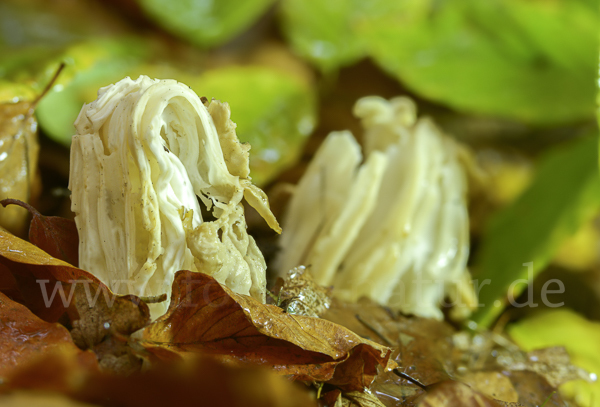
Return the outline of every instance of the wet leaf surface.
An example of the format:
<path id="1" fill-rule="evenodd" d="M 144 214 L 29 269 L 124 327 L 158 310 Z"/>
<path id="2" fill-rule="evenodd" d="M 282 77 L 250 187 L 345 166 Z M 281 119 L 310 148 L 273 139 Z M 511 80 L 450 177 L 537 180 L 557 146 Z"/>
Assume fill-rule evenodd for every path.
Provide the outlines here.
<path id="1" fill-rule="evenodd" d="M 13 198 L 28 202 L 30 202 L 32 197 L 39 194 L 39 180 L 36 182 L 39 147 L 37 132 L 37 122 L 33 114 L 32 103 L 21 101 L 17 103 L 0 103 L 0 199 Z M 0 225 L 14 233 L 23 234 L 28 212 L 18 207 L 0 209 Z"/>
<path id="2" fill-rule="evenodd" d="M 70 301 L 64 290 L 63 283 L 68 283 L 75 280 L 89 281 L 100 283 L 94 276 L 87 272 L 51 256 L 40 248 L 9 233 L 0 230 L 0 262 L 3 266 L 0 271 L 4 275 L 3 279 L 7 281 L 14 280 L 17 286 L 8 287 L 11 291 L 12 298 L 19 299 L 38 316 L 47 321 L 56 322 L 66 310 Z"/>
<path id="3" fill-rule="evenodd" d="M 5 199 L 0 202 L 5 208 L 9 205 L 16 205 L 28 210 L 32 217 L 29 230 L 29 241 L 53 257 L 64 261 L 74 266 L 78 266 L 78 250 L 79 240 L 76 226 L 73 220 L 54 216 L 46 217 L 30 205 L 24 202 L 14 199 Z"/>
<path id="4" fill-rule="evenodd" d="M 452 371 L 451 346 L 448 339 L 454 332 L 453 328 L 447 323 L 430 319 L 395 315 L 388 310 L 366 299 L 362 299 L 356 304 L 335 302 L 327 313 L 323 317 L 346 327 L 360 335 L 371 340 L 394 347 L 395 351 L 393 356 L 399 365 L 399 370 L 407 374 L 425 385 L 433 384 L 449 378 L 448 371 Z"/>
<path id="5" fill-rule="evenodd" d="M 313 279 L 309 269 L 301 266 L 289 271 L 276 295 L 277 305 L 290 314 L 318 317 L 324 313 L 329 307 L 331 303 L 331 290 L 318 285 Z"/>
<path id="6" fill-rule="evenodd" d="M 552 347 L 531 351 L 526 354 L 524 360 L 514 361 L 503 365 L 513 371 L 519 371 L 524 370 L 534 372 L 542 377 L 553 387 L 557 387 L 567 382 L 580 379 L 589 380 L 589 375 L 586 371 L 571 364 L 570 358 L 566 350 L 562 347 Z"/>
<path id="7" fill-rule="evenodd" d="M 323 317 L 347 327 L 363 337 L 387 344 L 394 349 L 393 358 L 399 365 L 395 372 L 380 373 L 369 388 L 383 404 L 390 407 L 399 405 L 408 406 L 426 405 L 433 406 L 480 405 L 506 405 L 539 406 L 556 388 L 550 385 L 542 375 L 528 371 L 518 371 L 524 369 L 514 361 L 526 361 L 531 357 L 502 335 L 488 331 L 477 332 L 457 331 L 445 322 L 393 314 L 384 308 L 364 298 L 355 304 L 335 301 Z M 563 367 L 554 364 L 554 369 L 569 371 L 575 369 L 568 360 L 559 357 Z M 566 405 L 558 393 L 550 398 L 548 405 Z M 507 364 L 518 367 L 513 370 Z"/>
<path id="8" fill-rule="evenodd" d="M 166 314 L 144 330 L 145 347 L 150 351 L 155 347 L 167 349 L 180 353 L 204 352 L 218 355 L 222 358 L 252 362 L 269 366 L 282 375 L 290 375 L 299 380 L 328 382 L 348 390 L 360 390 L 370 384 L 377 372 L 377 366 L 392 368 L 393 364 L 389 362 L 391 351 L 387 348 L 361 338 L 350 331 L 323 319 L 286 314 L 276 306 L 261 304 L 250 297 L 234 293 L 208 276 L 198 273 L 181 271 L 176 274 L 170 308 Z"/>
<path id="9" fill-rule="evenodd" d="M 82 352 L 74 343 L 67 329 L 59 324 L 46 322 L 38 318 L 24 306 L 11 300 L 5 295 L 0 292 L 0 378 L 6 378 L 19 368 L 33 362 L 46 355 L 54 353 L 64 353 L 85 359 L 87 363 L 95 364 L 95 355 L 90 352 Z"/>
<path id="10" fill-rule="evenodd" d="M 91 274 L 57 258 L 53 257 L 41 249 L 36 246 L 5 231 L 0 230 L 0 257 L 15 263 L 33 266 L 47 266 L 42 269 L 54 276 L 57 280 L 66 282 L 73 279 L 82 278 L 98 281 Z"/>

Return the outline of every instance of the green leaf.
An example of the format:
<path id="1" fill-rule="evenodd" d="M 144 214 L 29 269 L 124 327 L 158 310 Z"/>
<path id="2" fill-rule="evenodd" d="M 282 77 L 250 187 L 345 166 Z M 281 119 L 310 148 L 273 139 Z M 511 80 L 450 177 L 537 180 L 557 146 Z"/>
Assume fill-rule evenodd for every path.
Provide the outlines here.
<path id="1" fill-rule="evenodd" d="M 58 1 L 36 0 L 3 0 L 0 4 L 0 48 L 17 50 L 27 47 L 36 47 L 37 51 L 42 52 L 63 47 L 89 37 L 119 34 L 128 31 L 124 23 L 103 5 L 91 0 L 68 0 Z M 4 60 L 4 51 L 0 57 Z"/>
<path id="2" fill-rule="evenodd" d="M 531 185 L 514 203 L 497 214 L 491 219 L 485 234 L 482 239 L 482 246 L 474 268 L 477 272 L 477 282 L 481 289 L 479 293 L 480 309 L 473 315 L 473 320 L 482 325 L 489 326 L 504 308 L 507 301 L 507 293 L 514 298 L 524 289 L 525 285 L 521 279 L 530 280 L 547 265 L 563 240 L 576 232 L 581 225 L 592 218 L 597 212 L 600 205 L 600 178 L 597 161 L 598 143 L 597 136 L 579 140 L 568 146 L 562 146 L 548 153 L 541 161 L 536 176 Z M 532 262 L 531 270 L 523 264 Z M 486 279 L 490 284 L 481 286 Z"/>
<path id="3" fill-rule="evenodd" d="M 195 44 L 204 47 L 219 45 L 232 38 L 247 28 L 272 4 L 274 0 L 246 0 L 242 1 L 234 0 L 181 0 L 177 1 L 167 0 L 139 0 L 138 3 L 148 15 L 160 25 L 174 34 Z"/>
<path id="4" fill-rule="evenodd" d="M 54 72 L 61 61 L 67 62 L 67 66 L 51 90 L 40 102 L 36 110 L 36 114 L 41 127 L 52 139 L 68 146 L 74 131 L 73 124 L 83 104 L 88 103 L 96 99 L 99 88 L 115 82 L 128 75 L 135 76 L 139 75 L 139 66 L 149 53 L 149 45 L 134 37 L 90 41 L 72 46 L 59 56 L 48 61 L 40 62 L 45 68 L 37 77 L 37 82 L 43 85 L 49 81 L 49 76 Z"/>
<path id="5" fill-rule="evenodd" d="M 571 363 L 597 375 L 600 373 L 600 356 L 598 352 L 598 343 L 600 343 L 600 323 L 589 321 L 573 311 L 566 308 L 561 308 L 537 313 L 514 324 L 509 325 L 507 330 L 512 339 L 525 351 L 555 346 L 564 346 L 571 357 Z M 561 394 L 573 399 L 581 406 L 592 406 L 589 401 L 594 399 L 597 407 L 600 394 L 600 382 L 590 383 L 580 380 L 566 383 L 560 386 Z"/>
<path id="6" fill-rule="evenodd" d="M 309 86 L 294 76 L 270 69 L 259 67 L 231 67 L 208 72 L 189 84 L 198 95 L 216 99 L 229 103 L 232 114 L 231 118 L 237 125 L 237 133 L 240 140 L 251 144 L 250 161 L 253 181 L 258 185 L 262 185 L 298 158 L 305 140 L 314 128 L 316 115 L 315 96 Z"/>
<path id="7" fill-rule="evenodd" d="M 365 55 L 364 41 L 361 36 L 356 33 L 355 25 L 371 3 L 357 0 L 335 0 L 331 1 L 309 0 L 286 0 L 281 3 L 281 27 L 296 53 L 310 61 L 324 71 L 330 71 L 342 66 L 351 64 Z"/>
<path id="8" fill-rule="evenodd" d="M 30 85 L 17 83 L 0 79 L 0 103 L 15 103 L 19 101 L 31 101 L 35 99 L 39 93 L 34 90 Z"/>
<path id="9" fill-rule="evenodd" d="M 461 0 L 408 0 L 401 2 L 383 3 L 360 24 L 360 31 L 367 41 L 370 53 L 381 66 L 419 94 L 463 111 L 525 121 L 534 124 L 557 124 L 588 119 L 594 114 L 595 82 L 597 66 L 598 39 L 597 30 L 599 20 L 597 8 L 581 0 L 534 1 L 526 0 L 491 0 L 487 1 Z"/>
<path id="10" fill-rule="evenodd" d="M 128 31 L 122 21 L 116 17 L 102 5 L 92 0 L 69 0 L 57 2 L 49 2 L 45 0 L 6 0 L 0 3 L 0 78 L 0 91 L 4 101 L 11 93 L 20 98 L 28 98 L 32 92 L 37 96 L 44 88 L 63 59 L 67 59 L 67 64 L 72 65 L 76 62 L 66 53 L 68 48 L 89 38 L 108 38 Z M 62 84 L 72 78 L 75 69 L 67 68 L 60 77 Z M 86 58 L 78 60 L 78 64 L 87 65 Z M 92 56 L 95 50 L 90 50 Z M 21 88 L 15 92 L 15 87 Z M 136 54 L 135 48 L 131 53 Z"/>
<path id="11" fill-rule="evenodd" d="M 598 75 L 596 78 L 597 80 L 597 86 L 596 105 L 596 109 L 597 109 L 596 113 L 596 117 L 598 125 L 600 126 L 600 70 L 599 68 Z"/>

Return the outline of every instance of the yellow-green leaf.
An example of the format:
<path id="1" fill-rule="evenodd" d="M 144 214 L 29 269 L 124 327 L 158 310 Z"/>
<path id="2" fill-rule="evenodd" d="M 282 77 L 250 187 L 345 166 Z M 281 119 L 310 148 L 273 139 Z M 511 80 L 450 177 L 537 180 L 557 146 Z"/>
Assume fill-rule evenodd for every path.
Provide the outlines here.
<path id="1" fill-rule="evenodd" d="M 324 71 L 330 71 L 344 65 L 348 65 L 365 55 L 364 39 L 355 31 L 355 26 L 365 10 L 372 3 L 356 0 L 337 0 L 331 1 L 309 0 L 286 0 L 281 2 L 281 26 L 284 33 L 297 53 L 310 61 Z"/>
<path id="2" fill-rule="evenodd" d="M 595 85 L 598 43 L 597 27 L 599 22 L 598 9 L 581 0 L 536 1 L 520 0 L 499 0 L 477 1 L 468 0 L 438 1 L 409 0 L 400 2 L 381 2 L 360 26 L 360 33 L 365 36 L 370 53 L 382 67 L 420 95 L 464 111 L 520 120 L 536 124 L 557 124 L 592 118 L 594 113 Z"/>
<path id="3" fill-rule="evenodd" d="M 274 0 L 247 0 L 243 1 L 231 0 L 181 0 L 177 1 L 165 0 L 139 0 L 138 3 L 147 14 L 157 23 L 174 34 L 199 46 L 208 47 L 221 44 L 247 28 L 272 4 Z"/>
<path id="4" fill-rule="evenodd" d="M 250 143 L 252 147 L 250 154 L 251 175 L 255 184 L 262 185 L 286 167 L 291 165 L 299 155 L 304 141 L 314 128 L 316 117 L 315 95 L 309 86 L 295 76 L 262 67 L 231 67 L 207 72 L 199 78 L 189 83 L 198 95 L 216 99 L 229 103 L 231 110 L 231 118 L 237 125 L 236 131 L 240 141 Z"/>
<path id="5" fill-rule="evenodd" d="M 598 352 L 598 345 L 600 341 L 600 323 L 587 320 L 573 311 L 566 308 L 554 309 L 535 314 L 509 326 L 508 333 L 517 344 L 526 351 L 555 346 L 562 346 L 566 348 L 573 364 L 587 370 L 592 378 L 596 377 L 600 372 L 600 356 Z M 577 380 L 560 385 L 560 390 L 563 395 L 576 400 L 579 405 L 592 407 L 600 405 L 600 382 L 590 383 L 583 380 Z"/>

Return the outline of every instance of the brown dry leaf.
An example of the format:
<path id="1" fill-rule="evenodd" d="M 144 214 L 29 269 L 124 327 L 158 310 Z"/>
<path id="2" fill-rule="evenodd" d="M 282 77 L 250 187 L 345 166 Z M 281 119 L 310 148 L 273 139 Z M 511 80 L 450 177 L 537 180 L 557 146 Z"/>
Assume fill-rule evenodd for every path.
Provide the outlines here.
<path id="1" fill-rule="evenodd" d="M 346 303 L 335 301 L 323 317 L 346 327 L 366 338 L 391 346 L 394 350 L 393 358 L 399 366 L 398 370 L 426 386 L 450 379 L 447 372 L 452 370 L 451 359 L 451 350 L 448 339 L 454 332 L 453 328 L 441 321 L 392 314 L 389 310 L 367 299 L 362 299 L 355 303 Z M 377 376 L 371 387 L 371 391 L 387 406 L 394 406 L 398 405 L 415 406 L 424 392 L 421 388 L 391 372 L 387 372 Z"/>
<path id="2" fill-rule="evenodd" d="M 7 233 L 0 242 L 0 255 L 3 266 L 0 270 L 8 284 L 10 275 L 16 282 L 20 297 L 29 308 L 44 319 L 55 322 L 67 309 L 73 326 L 72 335 L 75 342 L 81 349 L 90 349 L 94 351 L 102 369 L 122 373 L 130 373 L 141 368 L 142 361 L 135 354 L 129 343 L 129 336 L 149 323 L 149 313 L 147 305 L 134 296 L 117 296 L 90 274 L 48 254 L 39 248 Z M 36 240 L 62 256 L 69 250 L 61 247 L 68 244 L 70 239 L 61 236 L 69 234 L 69 226 L 64 222 L 34 215 L 32 226 L 32 240 Z"/>
<path id="3" fill-rule="evenodd" d="M 60 325 L 46 322 L 38 318 L 24 306 L 11 300 L 0 292 L 0 379 L 7 377 L 18 368 L 31 362 L 49 353 L 58 352 L 75 356 L 94 366 L 96 358 L 92 352 L 83 352 L 76 347 L 67 329 Z"/>
<path id="4" fill-rule="evenodd" d="M 343 394 L 343 397 L 350 401 L 350 406 L 365 407 L 385 407 L 378 398 L 369 392 L 348 392 Z"/>
<path id="5" fill-rule="evenodd" d="M 332 407 L 343 407 L 344 400 L 342 395 L 342 391 L 338 389 L 335 389 L 322 394 L 319 400 L 319 406 Z"/>
<path id="6" fill-rule="evenodd" d="M 3 266 L 0 271 L 4 276 L 1 280 L 10 281 L 9 272 L 14 279 L 20 295 L 10 296 L 16 300 L 22 300 L 25 305 L 41 318 L 47 321 L 54 322 L 66 311 L 70 301 L 64 291 L 63 282 L 67 283 L 77 280 L 87 280 L 100 284 L 99 280 L 89 273 L 59 259 L 53 257 L 38 247 L 3 230 L 0 230 L 0 262 Z M 14 291 L 14 287 L 9 287 Z"/>
<path id="7" fill-rule="evenodd" d="M 64 297 L 62 283 L 54 279 L 51 275 L 47 275 L 45 271 L 33 270 L 38 272 L 36 277 L 29 268 L 32 266 L 12 262 L 0 257 L 0 271 L 3 275 L 2 279 L 7 281 L 12 278 L 15 285 L 1 291 L 12 299 L 24 305 L 32 311 L 35 315 L 48 322 L 56 322 L 65 313 L 68 302 Z"/>
<path id="8" fill-rule="evenodd" d="M 306 381 L 330 382 L 348 391 L 361 390 L 370 385 L 377 372 L 378 365 L 388 370 L 396 365 L 390 361 L 391 349 L 366 340 L 340 326 L 323 319 L 286 314 L 279 307 L 259 303 L 250 297 L 234 293 L 226 287 L 222 286 L 211 277 L 200 273 L 181 271 L 175 275 L 170 307 L 166 314 L 144 330 L 145 347 L 152 352 L 154 348 L 168 349 L 183 354 L 196 352 L 211 353 L 222 358 L 252 362 L 273 367 L 276 372 Z"/>
<path id="9" fill-rule="evenodd" d="M 0 257 L 15 263 L 37 266 L 47 266 L 42 269 L 46 270 L 59 281 L 66 282 L 80 278 L 88 279 L 99 282 L 93 275 L 51 255 L 36 246 L 5 231 L 0 229 Z"/>
<path id="10" fill-rule="evenodd" d="M 499 372 L 485 371 L 487 372 L 470 372 L 460 378 L 465 383 L 474 389 L 489 397 L 506 402 L 518 402 L 519 397 L 510 380 L 507 376 Z"/>
<path id="11" fill-rule="evenodd" d="M 73 220 L 52 216 L 48 217 L 44 216 L 32 206 L 25 202 L 14 199 L 5 199 L 0 202 L 5 208 L 8 205 L 16 205 L 25 208 L 32 216 L 29 231 L 29 241 L 53 257 L 65 261 L 74 266 L 78 266 L 78 253 L 79 239 L 76 225 Z"/>
<path id="12" fill-rule="evenodd" d="M 500 372 L 509 379 L 514 389 L 518 395 L 519 405 L 533 407 L 543 404 L 550 395 L 553 395 L 547 402 L 546 407 L 568 405 L 552 385 L 541 375 L 543 365 L 549 373 L 562 370 L 566 373 L 568 369 L 564 370 L 569 365 L 568 357 L 564 351 L 550 348 L 528 354 L 522 351 L 505 337 L 496 333 L 483 331 L 473 335 L 466 332 L 461 332 L 454 335 L 453 340 L 455 346 L 453 359 L 457 365 L 462 364 L 462 370 L 467 369 L 472 372 L 480 370 Z M 533 371 L 532 362 L 543 362 L 546 358 L 536 353 L 556 356 L 549 365 L 539 364 L 535 368 L 540 369 L 540 374 Z M 501 388 L 488 389 L 493 392 L 500 392 Z M 515 366 L 515 370 L 511 370 L 511 366 Z M 531 355 L 535 360 L 531 361 Z M 460 374 L 465 375 L 464 371 Z"/>
<path id="13" fill-rule="evenodd" d="M 364 392 L 360 392 L 356 391 L 343 393 L 338 389 L 327 392 L 320 400 L 322 405 L 330 407 L 385 407 L 377 397 L 368 391 Z"/>
<path id="14" fill-rule="evenodd" d="M 347 327 L 362 336 L 394 348 L 393 358 L 400 367 L 396 369 L 431 389 L 451 378 L 471 384 L 475 390 L 492 398 L 501 405 L 534 407 L 540 405 L 556 390 L 539 374 L 528 371 L 510 371 L 507 367 L 525 363 L 531 368 L 530 356 L 537 358 L 537 362 L 544 362 L 545 358 L 538 354 L 526 354 L 504 336 L 488 331 L 475 333 L 458 332 L 444 322 L 393 314 L 386 309 L 368 300 L 361 300 L 355 304 L 334 301 L 331 307 L 323 317 Z M 385 406 L 416 406 L 425 394 L 424 390 L 391 372 L 385 372 L 376 377 L 370 389 Z M 541 353 L 558 356 L 547 366 L 546 371 L 552 371 L 551 367 L 558 370 L 565 360 L 550 349 Z M 546 407 L 567 405 L 557 392 L 549 400 Z"/>
<path id="15" fill-rule="evenodd" d="M 521 406 L 530 407 L 538 407 L 545 403 L 544 407 L 566 407 L 574 405 L 566 402 L 556 390 L 557 389 L 549 385 L 546 380 L 534 372 L 524 371 L 520 372 L 516 371 L 510 373 L 509 377 L 515 389 L 519 395 L 519 402 Z"/>
<path id="16" fill-rule="evenodd" d="M 39 147 L 37 136 L 37 122 L 33 114 L 32 104 L 28 102 L 20 102 L 16 103 L 0 103 L 0 199 L 12 198 L 27 202 L 30 202 L 32 195 L 37 195 L 39 188 L 36 178 Z M 0 226 L 4 227 L 14 233 L 20 234 L 24 232 L 25 223 L 27 219 L 27 211 L 17 207 L 0 209 Z"/>
<path id="17" fill-rule="evenodd" d="M 93 407 L 98 405 L 79 402 L 60 394 L 32 391 L 30 392 L 18 391 L 6 395 L 0 396 L 0 404 L 4 407 Z"/>
<path id="18" fill-rule="evenodd" d="M 188 365 L 179 365 L 162 366 L 140 374 L 132 375 L 126 378 L 104 375 L 93 380 L 85 391 L 79 393 L 78 398 L 88 401 L 106 405 L 106 401 L 110 400 L 111 405 L 125 405 L 129 407 L 151 407 L 205 405 L 213 407 L 253 407 L 308 407 L 316 405 L 315 401 L 305 389 L 300 388 L 267 370 L 253 366 L 232 366 L 209 357 L 203 357 Z"/>
<path id="19" fill-rule="evenodd" d="M 265 369 L 254 366 L 239 366 L 231 365 L 207 356 L 193 358 L 184 363 L 154 365 L 147 371 L 126 376 L 111 374 L 85 369 L 72 358 L 52 355 L 46 359 L 22 369 L 9 378 L 0 392 L 20 391 L 34 389 L 66 395 L 75 400 L 106 406 L 147 407 L 184 406 L 203 405 L 215 407 L 308 407 L 316 405 L 315 401 L 307 391 Z"/>
<path id="20" fill-rule="evenodd" d="M 451 355 L 452 348 L 448 338 L 454 333 L 454 329 L 445 322 L 429 319 L 392 314 L 389 310 L 367 299 L 362 299 L 355 303 L 344 303 L 335 301 L 323 317 L 348 328 L 366 338 L 394 348 L 394 359 L 400 367 L 400 371 L 412 377 L 425 385 L 431 385 L 449 378 L 448 372 L 453 370 Z M 394 381 L 404 382 L 393 374 L 385 374 L 390 379 L 395 376 Z M 415 386 L 406 382 L 407 387 Z"/>
<path id="21" fill-rule="evenodd" d="M 584 370 L 571 364 L 569 355 L 564 347 L 553 347 L 531 351 L 526 354 L 524 360 L 512 361 L 508 363 L 500 363 L 505 367 L 511 370 L 526 370 L 534 372 L 542 376 L 552 387 L 557 387 L 566 382 L 573 380 L 581 379 L 589 381 L 589 374 Z"/>
<path id="22" fill-rule="evenodd" d="M 457 406 L 470 407 L 499 407 L 503 405 L 475 391 L 465 384 L 454 380 L 447 380 L 433 386 L 422 399 L 418 405 L 420 407 L 453 407 Z"/>
<path id="23" fill-rule="evenodd" d="M 0 291 L 9 297 L 13 299 L 17 298 L 17 302 L 20 302 L 20 297 L 21 295 L 18 284 L 15 278 L 9 269 L 5 265 L 0 263 Z"/>
<path id="24" fill-rule="evenodd" d="M 37 359 L 29 364 L 21 366 L 6 377 L 3 384 L 0 388 L 0 394 L 7 394 L 14 391 L 27 390 L 67 394 L 71 394 L 73 390 L 84 383 L 87 377 L 99 374 L 99 371 L 96 359 L 92 352 L 83 352 L 84 355 L 92 355 L 93 360 L 93 364 L 87 363 L 72 352 L 61 349 L 60 351 L 50 352 Z"/>

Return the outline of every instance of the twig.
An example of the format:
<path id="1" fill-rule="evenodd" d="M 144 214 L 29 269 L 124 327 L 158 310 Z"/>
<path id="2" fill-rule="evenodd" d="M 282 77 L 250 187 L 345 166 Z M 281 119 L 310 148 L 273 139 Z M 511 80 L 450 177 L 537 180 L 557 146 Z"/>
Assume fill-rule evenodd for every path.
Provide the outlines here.
<path id="1" fill-rule="evenodd" d="M 355 314 L 355 318 L 366 327 L 372 331 L 383 341 L 390 347 L 394 346 L 394 344 L 387 338 L 376 329 L 369 323 L 362 319 L 359 314 Z"/>
<path id="2" fill-rule="evenodd" d="M 404 373 L 399 371 L 398 368 L 392 370 L 396 375 L 414 384 L 419 387 L 424 391 L 428 391 L 427 386 L 424 385 L 415 379 Z"/>

